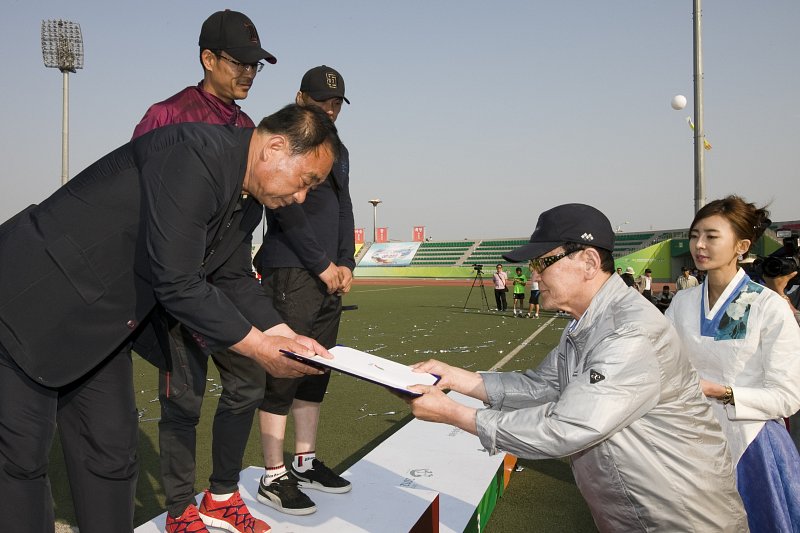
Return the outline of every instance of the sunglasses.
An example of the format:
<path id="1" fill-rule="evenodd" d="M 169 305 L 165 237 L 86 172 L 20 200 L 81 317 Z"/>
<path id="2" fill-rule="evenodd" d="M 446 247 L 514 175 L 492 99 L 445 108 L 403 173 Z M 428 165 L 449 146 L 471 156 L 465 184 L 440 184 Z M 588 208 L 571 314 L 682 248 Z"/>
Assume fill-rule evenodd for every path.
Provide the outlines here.
<path id="1" fill-rule="evenodd" d="M 544 257 L 533 259 L 529 261 L 529 268 L 539 274 L 541 274 L 547 268 L 561 259 L 570 254 L 564 252 L 556 255 Z"/>

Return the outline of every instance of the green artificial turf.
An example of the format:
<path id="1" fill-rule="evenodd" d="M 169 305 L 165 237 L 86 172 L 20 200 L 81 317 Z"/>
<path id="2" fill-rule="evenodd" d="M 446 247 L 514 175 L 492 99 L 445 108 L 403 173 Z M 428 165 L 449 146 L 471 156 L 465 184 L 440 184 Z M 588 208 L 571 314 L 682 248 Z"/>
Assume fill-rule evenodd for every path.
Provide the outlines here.
<path id="1" fill-rule="evenodd" d="M 467 302 L 470 287 L 356 285 L 344 300 L 345 305 L 357 305 L 359 309 L 343 312 L 339 343 L 408 364 L 431 358 L 473 370 L 488 370 L 521 344 L 553 316 L 544 312 L 541 319 L 520 319 L 501 313 L 479 310 L 483 302 L 480 288 L 473 289 Z M 334 372 L 323 406 L 318 436 L 317 455 L 339 473 L 352 465 L 411 418 L 408 405 L 378 386 Z M 561 460 L 519 461 L 520 471 L 514 473 L 485 530 L 490 532 L 595 531 L 588 509 L 577 491 L 568 464 Z M 139 525 L 164 511 L 164 495 L 161 487 L 158 460 L 158 423 L 159 411 L 156 369 L 134 355 L 134 384 L 140 417 L 139 447 L 140 471 L 137 493 L 135 523 Z M 209 367 L 208 386 L 197 436 L 197 491 L 206 488 L 210 471 L 211 423 L 220 392 L 218 375 L 212 363 Z M 557 341 L 566 320 L 557 317 L 501 367 L 503 371 L 520 371 L 535 366 Z M 50 471 L 57 519 L 74 524 L 74 515 L 57 438 L 54 444 Z M 258 425 L 255 421 L 244 459 L 244 466 L 263 464 Z M 285 450 L 293 452 L 293 431 L 290 417 Z M 493 291 L 487 288 L 488 301 L 493 305 Z"/>

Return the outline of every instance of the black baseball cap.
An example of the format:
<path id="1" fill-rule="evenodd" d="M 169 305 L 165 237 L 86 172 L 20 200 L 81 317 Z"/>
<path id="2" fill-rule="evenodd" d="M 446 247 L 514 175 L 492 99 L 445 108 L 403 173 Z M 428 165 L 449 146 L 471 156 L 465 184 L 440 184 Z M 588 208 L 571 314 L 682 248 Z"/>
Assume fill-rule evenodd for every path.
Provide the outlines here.
<path id="1" fill-rule="evenodd" d="M 572 203 L 558 206 L 544 212 L 540 215 L 536 226 L 530 238 L 529 243 L 513 250 L 502 256 L 508 261 L 516 263 L 539 257 L 555 248 L 567 243 L 577 243 L 612 251 L 614 247 L 615 236 L 609 220 L 604 214 L 595 208 L 588 205 Z"/>
<path id="2" fill-rule="evenodd" d="M 274 56 L 262 48 L 256 28 L 250 19 L 242 13 L 226 9 L 215 13 L 208 17 L 202 26 L 199 41 L 200 49 L 218 50 L 227 52 L 232 58 L 243 63 L 250 64 L 255 63 L 263 59 L 272 65 L 278 61 Z"/>
<path id="3" fill-rule="evenodd" d="M 300 91 L 318 101 L 324 101 L 333 98 L 339 97 L 349 104 L 349 100 L 345 97 L 345 84 L 343 79 L 339 72 L 332 68 L 324 65 L 313 68 L 306 72 L 303 77 L 301 82 Z"/>

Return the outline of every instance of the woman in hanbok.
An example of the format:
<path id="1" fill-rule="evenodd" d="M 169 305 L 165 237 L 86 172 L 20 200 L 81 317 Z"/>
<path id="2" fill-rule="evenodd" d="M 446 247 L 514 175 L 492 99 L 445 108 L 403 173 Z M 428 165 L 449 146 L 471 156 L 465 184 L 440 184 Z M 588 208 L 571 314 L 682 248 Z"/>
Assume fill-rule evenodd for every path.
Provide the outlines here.
<path id="1" fill-rule="evenodd" d="M 700 285 L 677 293 L 665 314 L 672 321 L 684 342 L 689 358 L 699 373 L 701 389 L 709 400 L 727 438 L 737 473 L 737 486 L 745 506 L 751 532 L 800 532 L 800 458 L 782 419 L 800 410 L 800 330 L 788 306 L 780 295 L 752 281 L 737 264 L 769 225 L 768 212 L 734 195 L 709 203 L 698 212 L 690 228 L 690 251 L 698 269 L 707 271 L 706 280 Z"/>

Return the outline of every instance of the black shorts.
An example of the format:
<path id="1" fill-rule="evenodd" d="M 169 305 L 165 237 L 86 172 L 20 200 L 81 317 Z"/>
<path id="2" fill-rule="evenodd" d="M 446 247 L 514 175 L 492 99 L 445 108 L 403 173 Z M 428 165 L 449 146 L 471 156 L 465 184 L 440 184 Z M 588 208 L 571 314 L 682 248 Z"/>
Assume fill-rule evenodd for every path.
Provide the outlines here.
<path id="1" fill-rule="evenodd" d="M 514 293 L 514 300 L 522 300 L 524 301 L 525 294 L 523 293 Z"/>
<path id="2" fill-rule="evenodd" d="M 328 295 L 326 285 L 316 276 L 302 268 L 288 268 L 266 269 L 262 282 L 267 292 L 273 299 L 274 306 L 286 322 L 296 333 L 313 338 L 326 348 L 335 347 L 341 313 L 341 297 L 337 295 Z M 284 415 L 288 414 L 294 399 L 317 403 L 322 402 L 330 377 L 330 372 L 324 374 L 306 376 L 299 378 L 276 378 L 268 374 L 263 401 L 259 409 L 273 414 Z"/>
<path id="3" fill-rule="evenodd" d="M 538 305 L 539 303 L 539 299 L 540 291 L 538 290 L 533 290 L 530 292 L 530 296 L 529 303 L 532 305 Z"/>

